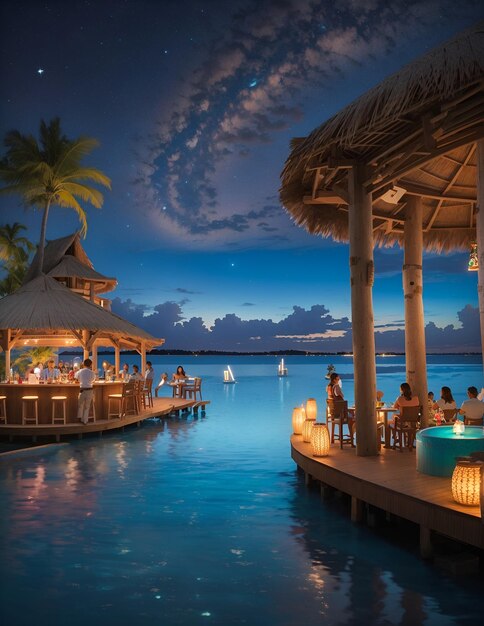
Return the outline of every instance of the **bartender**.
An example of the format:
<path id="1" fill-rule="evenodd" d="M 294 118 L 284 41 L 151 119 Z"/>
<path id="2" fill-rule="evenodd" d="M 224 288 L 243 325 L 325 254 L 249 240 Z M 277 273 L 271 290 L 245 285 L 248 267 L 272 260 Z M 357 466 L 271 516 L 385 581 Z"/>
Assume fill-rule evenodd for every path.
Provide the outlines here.
<path id="1" fill-rule="evenodd" d="M 55 359 L 50 359 L 47 364 L 47 367 L 42 370 L 40 375 L 40 379 L 44 381 L 49 381 L 57 380 L 60 375 L 59 369 L 55 367 Z"/>

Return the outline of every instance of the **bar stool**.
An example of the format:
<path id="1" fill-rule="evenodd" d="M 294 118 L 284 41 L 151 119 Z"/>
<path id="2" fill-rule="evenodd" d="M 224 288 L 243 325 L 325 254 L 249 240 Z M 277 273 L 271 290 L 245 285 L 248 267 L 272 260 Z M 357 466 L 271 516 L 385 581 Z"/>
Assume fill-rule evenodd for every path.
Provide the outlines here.
<path id="1" fill-rule="evenodd" d="M 88 417 L 88 422 L 91 421 L 96 422 L 96 414 L 95 407 L 94 396 L 93 398 L 90 407 Z"/>
<path id="2" fill-rule="evenodd" d="M 66 424 L 66 406 L 67 396 L 51 396 L 52 406 L 52 413 L 51 418 L 52 424 Z M 56 415 L 56 407 L 62 402 L 62 415 Z"/>
<path id="3" fill-rule="evenodd" d="M 6 400 L 6 395 L 0 395 L 0 423 L 2 422 L 6 424 L 7 424 Z"/>
<path id="4" fill-rule="evenodd" d="M 22 422 L 24 425 L 31 424 L 38 424 L 38 396 L 22 396 Z M 30 406 L 31 404 L 34 411 L 34 415 L 28 415 L 29 404 Z"/>

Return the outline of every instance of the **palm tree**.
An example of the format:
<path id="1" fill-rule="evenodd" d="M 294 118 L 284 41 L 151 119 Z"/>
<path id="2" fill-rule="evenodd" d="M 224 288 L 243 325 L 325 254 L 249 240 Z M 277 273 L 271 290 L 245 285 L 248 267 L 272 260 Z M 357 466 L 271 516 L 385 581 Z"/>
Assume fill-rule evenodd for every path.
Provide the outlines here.
<path id="1" fill-rule="evenodd" d="M 32 348 L 23 352 L 17 357 L 13 363 L 14 366 L 17 367 L 22 374 L 27 370 L 35 366 L 38 362 L 45 363 L 55 355 L 55 350 L 50 347 L 35 347 L 37 348 Z"/>
<path id="2" fill-rule="evenodd" d="M 24 135 L 15 130 L 6 134 L 4 141 L 7 151 L 0 165 L 0 179 L 6 185 L 1 189 L 2 193 L 20 194 L 26 206 L 39 208 L 43 213 L 36 265 L 34 275 L 38 276 L 42 273 L 48 216 L 51 205 L 72 209 L 77 213 L 82 226 L 81 233 L 84 237 L 87 230 L 86 213 L 77 200 L 88 202 L 97 208 L 101 208 L 103 201 L 103 194 L 88 183 L 95 183 L 111 189 L 111 180 L 98 169 L 82 166 L 80 161 L 99 145 L 95 139 L 83 137 L 70 141 L 61 131 L 59 118 L 55 118 L 48 125 L 42 120 L 40 126 L 39 143 L 33 135 Z"/>
<path id="3" fill-rule="evenodd" d="M 0 226 L 0 258 L 3 262 L 3 268 L 7 275 L 0 281 L 0 297 L 13 292 L 22 284 L 28 265 L 29 255 L 36 248 L 27 238 L 21 235 L 21 231 L 26 230 L 25 226 L 16 222 L 13 224 L 7 224 Z"/>

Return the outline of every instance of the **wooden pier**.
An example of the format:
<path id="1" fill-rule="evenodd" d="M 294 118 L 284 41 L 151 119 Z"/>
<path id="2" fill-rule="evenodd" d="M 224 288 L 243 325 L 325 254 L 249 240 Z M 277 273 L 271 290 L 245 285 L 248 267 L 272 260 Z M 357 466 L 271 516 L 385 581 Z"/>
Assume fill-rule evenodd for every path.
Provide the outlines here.
<path id="1" fill-rule="evenodd" d="M 291 457 L 305 473 L 307 483 L 312 479 L 320 481 L 323 487 L 329 486 L 350 495 L 352 500 L 351 513 L 352 521 L 361 521 L 364 502 L 382 510 L 413 522 L 420 526 L 420 549 L 423 557 L 430 557 L 432 552 L 431 535 L 434 532 L 484 550 L 484 529 L 479 506 L 461 506 L 453 500 L 451 490 L 451 479 L 430 476 L 416 472 L 416 453 L 407 451 L 401 452 L 390 449 L 382 449 L 380 455 L 369 457 L 356 456 L 354 449 L 331 446 L 329 457 L 313 457 L 310 444 L 303 442 L 301 437 L 293 435 L 291 439 Z"/>
<path id="2" fill-rule="evenodd" d="M 204 414 L 206 405 L 210 404 L 210 401 L 197 401 L 175 398 L 153 398 L 153 407 L 143 410 L 138 415 L 125 415 L 120 417 L 90 421 L 85 425 L 79 421 L 63 424 L 40 423 L 36 425 L 24 425 L 16 423 L 6 423 L 0 424 L 0 437 L 8 437 L 11 442 L 14 437 L 31 437 L 34 442 L 40 437 L 49 437 L 59 441 L 62 437 L 75 436 L 82 438 L 83 434 L 94 433 L 102 433 L 110 430 L 119 429 L 134 424 L 140 425 L 143 420 L 154 418 L 162 418 L 177 413 L 193 411 L 196 416 L 199 410 Z"/>

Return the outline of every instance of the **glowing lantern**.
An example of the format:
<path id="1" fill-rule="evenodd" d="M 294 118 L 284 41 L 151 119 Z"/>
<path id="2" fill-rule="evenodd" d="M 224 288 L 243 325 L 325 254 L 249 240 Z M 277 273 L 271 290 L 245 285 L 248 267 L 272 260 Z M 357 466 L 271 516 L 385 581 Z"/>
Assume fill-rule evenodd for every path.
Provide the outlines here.
<path id="1" fill-rule="evenodd" d="M 302 435 L 302 429 L 305 419 L 305 414 L 301 407 L 294 407 L 292 415 L 292 421 L 293 433 L 296 435 Z"/>
<path id="2" fill-rule="evenodd" d="M 460 504 L 465 505 L 478 506 L 480 502 L 481 466 L 482 462 L 473 460 L 469 457 L 462 457 L 457 459 L 457 463 L 452 476 L 452 494 L 455 501 Z"/>
<path id="3" fill-rule="evenodd" d="M 314 420 L 314 422 L 317 418 L 317 403 L 315 399 L 313 398 L 309 398 L 306 403 L 306 418 L 309 420 Z"/>
<path id="4" fill-rule="evenodd" d="M 453 433 L 457 435 L 463 435 L 465 431 L 465 427 L 464 423 L 458 420 L 456 420 L 453 426 Z"/>
<path id="5" fill-rule="evenodd" d="M 311 438 L 310 440 L 312 448 L 313 456 L 321 457 L 328 456 L 329 452 L 330 444 L 330 437 L 328 429 L 326 424 L 314 423 L 311 434 Z"/>
<path id="6" fill-rule="evenodd" d="M 479 265 L 477 249 L 477 243 L 472 243 L 471 246 L 471 250 L 469 259 L 468 264 L 468 271 L 476 271 L 479 269 Z"/>
<path id="7" fill-rule="evenodd" d="M 302 433 L 303 441 L 307 443 L 311 442 L 311 434 L 315 420 L 314 420 L 307 418 L 304 422 L 302 429 Z"/>

